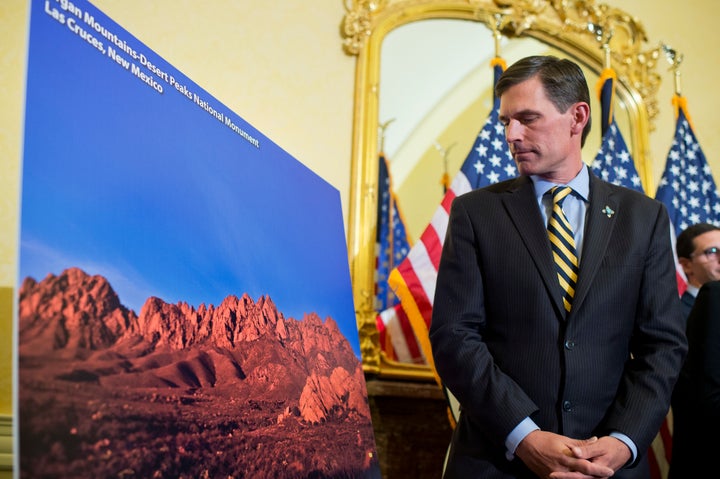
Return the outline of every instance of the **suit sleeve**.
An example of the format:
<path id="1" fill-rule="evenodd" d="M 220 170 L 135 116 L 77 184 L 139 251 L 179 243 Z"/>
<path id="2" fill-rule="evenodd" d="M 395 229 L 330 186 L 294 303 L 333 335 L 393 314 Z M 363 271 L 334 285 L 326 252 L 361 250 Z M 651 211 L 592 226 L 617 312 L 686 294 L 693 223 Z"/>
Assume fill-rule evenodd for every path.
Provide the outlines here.
<path id="1" fill-rule="evenodd" d="M 641 454 L 650 446 L 669 410 L 671 394 L 687 351 L 687 344 L 677 291 L 676 272 L 673 258 L 668 214 L 664 206 L 658 204 L 654 215 L 647 214 L 647 250 L 645 254 L 630 349 L 630 355 L 614 401 L 604 421 L 605 431 L 618 431 L 630 437 L 636 444 Z M 636 223 L 643 224 L 639 218 Z"/>
<path id="2" fill-rule="evenodd" d="M 704 285 L 698 295 L 697 302 L 688 321 L 697 321 L 698 329 L 695 339 L 701 342 L 690 345 L 701 349 L 697 351 L 700 362 L 700 393 L 698 405 L 708 419 L 709 423 L 717 427 L 720 423 L 720 282 L 716 281 Z"/>
<path id="3" fill-rule="evenodd" d="M 538 409 L 534 403 L 515 381 L 498 368 L 483 339 L 486 317 L 483 281 L 480 269 L 478 251 L 480 247 L 463 203 L 456 200 L 451 209 L 447 233 L 443 247 L 436 285 L 430 336 L 435 364 L 442 381 L 457 398 L 461 405 L 462 414 L 467 415 L 486 432 L 499 447 L 512 429 Z"/>

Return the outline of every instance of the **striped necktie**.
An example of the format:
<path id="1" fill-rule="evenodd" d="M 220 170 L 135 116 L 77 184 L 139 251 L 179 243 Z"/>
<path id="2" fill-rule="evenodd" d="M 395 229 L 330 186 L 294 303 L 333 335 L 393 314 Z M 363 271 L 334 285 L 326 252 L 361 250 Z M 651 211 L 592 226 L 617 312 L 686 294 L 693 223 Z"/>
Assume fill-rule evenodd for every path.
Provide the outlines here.
<path id="1" fill-rule="evenodd" d="M 573 190 L 567 186 L 555 186 L 550 190 L 553 200 L 552 213 L 548 223 L 548 231 L 560 285 L 563 291 L 563 300 L 566 311 L 570 312 L 579 269 L 573 230 L 562 209 L 562 202 Z"/>

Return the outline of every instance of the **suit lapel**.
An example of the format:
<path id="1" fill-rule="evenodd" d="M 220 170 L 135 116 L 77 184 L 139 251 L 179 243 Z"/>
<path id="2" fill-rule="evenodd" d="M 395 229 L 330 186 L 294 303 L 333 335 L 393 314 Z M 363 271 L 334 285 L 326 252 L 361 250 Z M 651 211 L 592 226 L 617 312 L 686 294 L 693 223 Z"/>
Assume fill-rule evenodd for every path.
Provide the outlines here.
<path id="1" fill-rule="evenodd" d="M 590 194 L 580 268 L 579 276 L 575 295 L 573 301 L 573 310 L 580 306 L 590 290 L 591 286 L 604 257 L 613 231 L 618 212 L 620 207 L 607 184 L 600 180 L 591 173 L 590 178 Z"/>
<path id="2" fill-rule="evenodd" d="M 546 227 L 543 223 L 539 210 L 532 181 L 529 177 L 521 176 L 509 187 L 507 195 L 503 198 L 503 202 L 510 218 L 518 231 L 531 256 L 540 275 L 548 290 L 556 310 L 560 316 L 564 317 L 565 311 L 562 302 L 561 293 L 549 243 Z"/>

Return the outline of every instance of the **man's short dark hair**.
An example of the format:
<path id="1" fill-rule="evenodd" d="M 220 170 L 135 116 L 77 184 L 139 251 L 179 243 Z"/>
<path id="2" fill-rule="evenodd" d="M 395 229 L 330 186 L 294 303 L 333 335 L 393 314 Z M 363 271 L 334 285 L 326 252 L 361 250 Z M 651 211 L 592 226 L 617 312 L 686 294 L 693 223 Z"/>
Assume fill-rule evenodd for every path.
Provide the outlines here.
<path id="1" fill-rule="evenodd" d="M 547 97 L 561 113 L 566 112 L 570 106 L 578 102 L 584 102 L 590 105 L 589 91 L 586 79 L 580 67 L 571 60 L 558 58 L 550 55 L 544 56 L 529 56 L 518 61 L 506 69 L 497 82 L 495 88 L 495 93 L 498 99 L 509 88 L 532 78 L 538 76 L 544 88 Z M 591 129 L 591 119 L 589 114 L 588 121 L 581 135 L 581 145 L 584 145 L 585 140 Z"/>
<path id="2" fill-rule="evenodd" d="M 679 234 L 676 240 L 676 252 L 678 257 L 690 259 L 695 248 L 694 239 L 698 236 L 707 232 L 714 231 L 720 231 L 720 227 L 714 225 L 709 223 L 698 223 L 688 227 Z"/>

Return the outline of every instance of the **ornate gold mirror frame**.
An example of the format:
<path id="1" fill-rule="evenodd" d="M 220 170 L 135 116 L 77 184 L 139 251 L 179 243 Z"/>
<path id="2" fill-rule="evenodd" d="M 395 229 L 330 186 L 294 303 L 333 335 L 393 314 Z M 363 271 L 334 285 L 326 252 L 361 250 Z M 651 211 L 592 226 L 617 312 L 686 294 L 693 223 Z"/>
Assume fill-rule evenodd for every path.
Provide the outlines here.
<path id="1" fill-rule="evenodd" d="M 366 373 L 387 378 L 432 380 L 433 376 L 428 366 L 402 363 L 390 360 L 380 349 L 375 319 L 378 312 L 374 311 L 376 212 L 377 205 L 380 65 L 381 46 L 387 34 L 399 26 L 428 19 L 458 19 L 479 22 L 508 39 L 527 37 L 535 39 L 565 53 L 590 70 L 599 74 L 609 62 L 618 75 L 617 96 L 629 116 L 630 131 L 626 133 L 638 171 L 646 191 L 652 191 L 649 146 L 649 135 L 657 110 L 656 96 L 660 80 L 655 70 L 660 48 L 646 48 L 647 39 L 643 28 L 639 22 L 621 10 L 587 0 L 346 0 L 346 13 L 342 27 L 343 47 L 348 54 L 357 55 L 348 237 L 351 274 L 363 365 Z"/>

